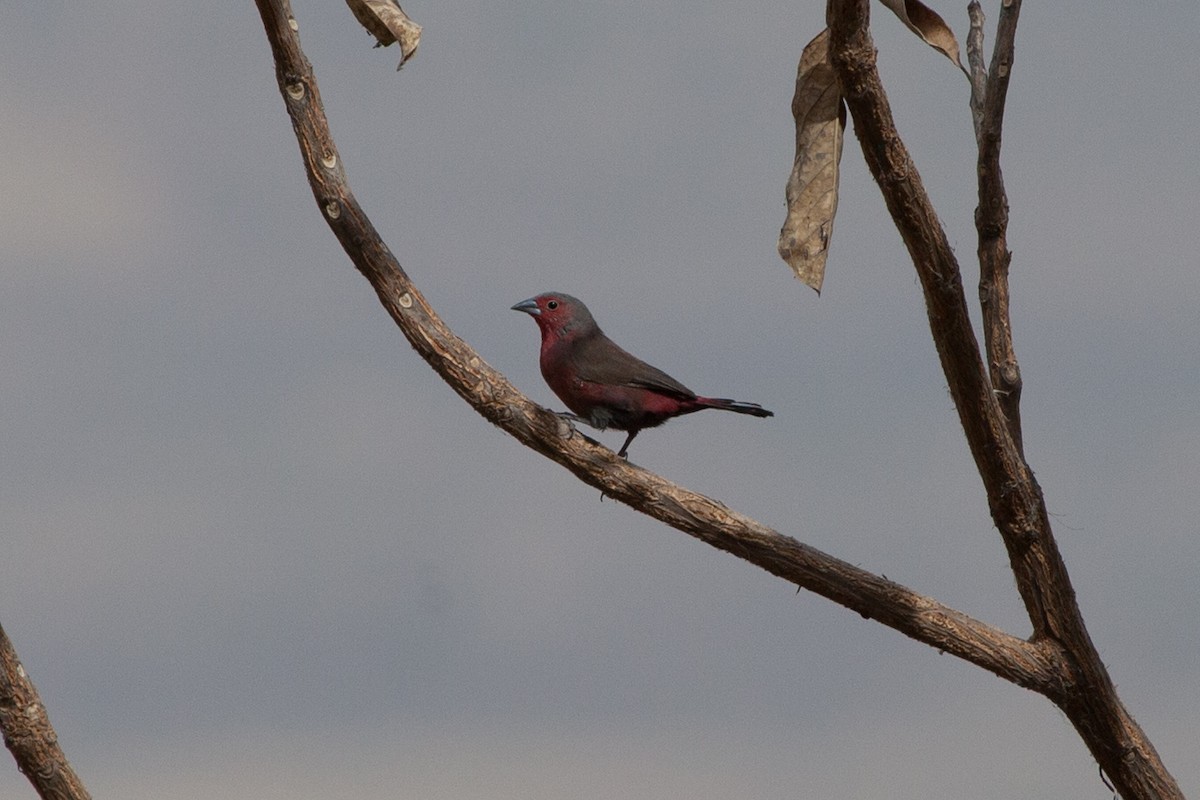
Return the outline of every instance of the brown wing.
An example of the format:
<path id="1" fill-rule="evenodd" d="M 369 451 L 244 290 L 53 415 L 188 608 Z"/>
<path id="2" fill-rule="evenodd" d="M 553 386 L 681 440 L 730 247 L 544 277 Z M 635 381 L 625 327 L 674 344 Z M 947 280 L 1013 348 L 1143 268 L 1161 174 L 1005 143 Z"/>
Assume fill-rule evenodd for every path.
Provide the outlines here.
<path id="1" fill-rule="evenodd" d="M 650 389 L 665 394 L 690 399 L 696 396 L 691 390 L 664 372 L 650 365 L 619 347 L 602 333 L 576 342 L 573 351 L 576 373 L 581 380 L 608 385 L 620 385 Z"/>

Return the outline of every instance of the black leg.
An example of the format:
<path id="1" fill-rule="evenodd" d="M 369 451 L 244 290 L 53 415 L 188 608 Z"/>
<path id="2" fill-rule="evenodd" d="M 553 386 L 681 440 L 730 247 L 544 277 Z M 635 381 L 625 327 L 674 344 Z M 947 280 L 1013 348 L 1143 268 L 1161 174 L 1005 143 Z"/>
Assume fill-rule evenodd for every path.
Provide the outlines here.
<path id="1" fill-rule="evenodd" d="M 627 458 L 627 451 L 629 446 L 639 431 L 637 430 L 633 430 L 628 435 L 625 441 L 617 455 L 621 458 Z"/>

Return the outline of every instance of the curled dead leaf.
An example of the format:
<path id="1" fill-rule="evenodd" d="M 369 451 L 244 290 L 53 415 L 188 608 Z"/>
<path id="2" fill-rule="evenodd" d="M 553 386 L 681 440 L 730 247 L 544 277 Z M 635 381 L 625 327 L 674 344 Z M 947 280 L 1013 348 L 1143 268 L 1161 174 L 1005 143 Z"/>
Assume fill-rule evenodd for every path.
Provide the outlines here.
<path id="1" fill-rule="evenodd" d="M 419 45 L 422 28 L 407 16 L 395 0 L 345 0 L 356 18 L 377 40 L 376 47 L 385 47 L 395 42 L 399 43 L 401 51 L 401 59 L 397 71 L 413 57 Z"/>
<path id="2" fill-rule="evenodd" d="M 951 29 L 939 15 L 918 0 L 880 0 L 888 8 L 912 31 L 933 48 L 944 54 L 970 78 L 969 74 L 961 62 L 959 44 Z"/>
<path id="3" fill-rule="evenodd" d="M 846 116 L 835 74 L 828 55 L 829 32 L 827 28 L 804 48 L 799 64 L 792 110 L 796 127 L 796 152 L 793 167 L 786 189 L 788 212 L 779 236 L 778 251 L 781 257 L 793 270 L 796 276 L 819 293 L 822 287 L 826 261 L 838 199 L 839 170 Z"/>

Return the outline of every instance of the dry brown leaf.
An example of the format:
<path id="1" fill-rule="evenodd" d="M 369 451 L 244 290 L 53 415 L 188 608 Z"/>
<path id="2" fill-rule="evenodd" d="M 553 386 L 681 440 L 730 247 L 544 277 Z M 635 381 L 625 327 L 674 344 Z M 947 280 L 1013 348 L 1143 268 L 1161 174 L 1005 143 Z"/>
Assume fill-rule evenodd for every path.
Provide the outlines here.
<path id="1" fill-rule="evenodd" d="M 932 47 L 942 53 L 970 78 L 969 74 L 961 62 L 958 42 L 951 29 L 939 15 L 918 0 L 881 0 L 906 26 Z"/>
<path id="2" fill-rule="evenodd" d="M 376 47 L 384 47 L 399 41 L 401 52 L 401 59 L 397 71 L 413 57 L 419 45 L 422 27 L 411 20 L 394 0 L 345 0 L 356 18 L 377 40 Z"/>
<path id="3" fill-rule="evenodd" d="M 845 110 L 828 54 L 829 33 L 827 28 L 804 48 L 799 64 L 792 109 L 796 125 L 796 153 L 793 168 L 786 187 L 788 211 L 778 242 L 778 253 L 800 279 L 820 294 L 838 199 L 839 167 L 846 119 Z"/>

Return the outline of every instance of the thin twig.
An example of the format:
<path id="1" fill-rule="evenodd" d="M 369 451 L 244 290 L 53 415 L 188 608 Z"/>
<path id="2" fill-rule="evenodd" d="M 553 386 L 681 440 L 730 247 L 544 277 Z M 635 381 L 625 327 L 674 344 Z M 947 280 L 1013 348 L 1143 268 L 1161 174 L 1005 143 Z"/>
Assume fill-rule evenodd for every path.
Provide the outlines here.
<path id="1" fill-rule="evenodd" d="M 975 217 L 978 239 L 977 249 L 980 266 L 979 292 L 990 379 L 1006 419 L 1010 435 L 1018 448 L 1024 450 L 1020 406 L 1023 383 L 1014 347 L 1010 311 L 1009 270 L 1012 255 L 1007 246 L 1009 207 L 1000 164 L 1001 144 L 1006 97 L 1013 63 L 1016 29 L 1022 0 L 1006 0 L 1001 6 L 995 43 L 977 124 L 978 159 L 977 166 L 979 203 Z"/>
<path id="2" fill-rule="evenodd" d="M 977 142 L 979 138 L 983 115 L 983 105 L 986 88 L 987 73 L 983 57 L 985 16 L 979 0 L 971 0 L 968 6 L 969 21 L 970 25 L 966 43 L 966 47 L 971 85 L 970 106 Z"/>

